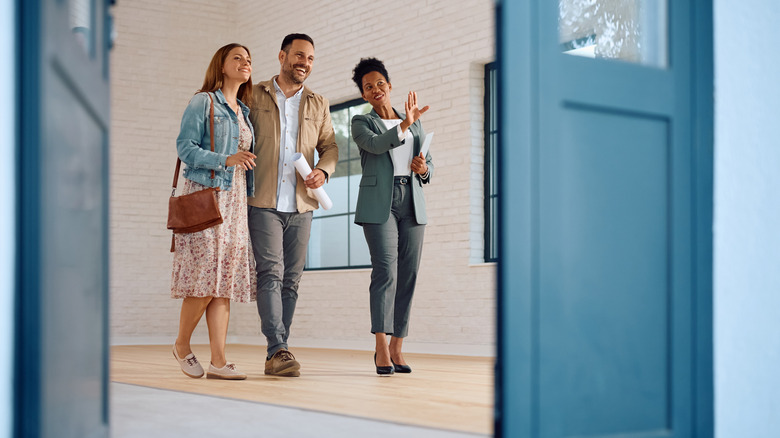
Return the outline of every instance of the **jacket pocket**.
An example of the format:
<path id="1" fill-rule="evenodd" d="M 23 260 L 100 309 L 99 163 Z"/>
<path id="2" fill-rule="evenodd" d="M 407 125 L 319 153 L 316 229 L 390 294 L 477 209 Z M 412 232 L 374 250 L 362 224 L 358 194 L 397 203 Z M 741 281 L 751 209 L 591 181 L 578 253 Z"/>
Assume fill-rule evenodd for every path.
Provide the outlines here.
<path id="1" fill-rule="evenodd" d="M 227 117 L 214 114 L 214 133 L 215 143 L 214 147 L 215 151 L 223 153 L 226 152 L 220 150 L 220 146 L 227 144 L 227 140 L 230 133 L 230 126 L 231 120 Z"/>
<path id="2" fill-rule="evenodd" d="M 275 134 L 275 130 L 274 128 L 279 122 L 279 116 L 275 114 L 272 110 L 264 108 L 255 108 L 257 109 L 252 109 L 251 116 L 252 123 L 255 130 L 255 135 L 258 137 L 265 137 L 274 138 Z"/>
<path id="3" fill-rule="evenodd" d="M 300 121 L 299 128 L 299 134 L 302 144 L 309 144 L 316 145 L 319 139 L 322 122 L 322 117 L 318 117 L 311 115 L 307 115 Z"/>
<path id="4" fill-rule="evenodd" d="M 368 175 L 370 176 L 363 175 L 361 179 L 359 186 L 361 187 L 366 186 L 376 186 L 377 178 L 375 175 Z"/>

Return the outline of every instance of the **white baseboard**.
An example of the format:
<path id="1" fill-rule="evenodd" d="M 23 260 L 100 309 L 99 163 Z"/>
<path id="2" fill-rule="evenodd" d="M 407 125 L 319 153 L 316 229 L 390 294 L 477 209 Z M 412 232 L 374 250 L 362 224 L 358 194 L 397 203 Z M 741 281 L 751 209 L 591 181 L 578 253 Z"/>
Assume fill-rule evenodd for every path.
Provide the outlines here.
<path id="1" fill-rule="evenodd" d="M 495 345 L 474 345 L 408 342 L 404 342 L 404 351 L 410 353 L 418 353 L 462 356 L 495 357 Z M 374 340 L 371 336 L 364 340 L 334 340 L 312 339 L 291 339 L 290 344 L 291 348 L 299 347 L 306 348 L 341 349 L 347 350 L 374 351 Z M 174 338 L 155 336 L 144 336 L 132 337 L 124 336 L 122 337 L 112 337 L 110 342 L 112 346 L 129 345 L 162 345 L 173 344 Z M 266 344 L 260 336 L 229 336 L 227 338 L 227 344 L 235 344 L 256 345 L 263 348 Z M 208 344 L 208 338 L 204 336 L 193 336 L 192 344 Z"/>

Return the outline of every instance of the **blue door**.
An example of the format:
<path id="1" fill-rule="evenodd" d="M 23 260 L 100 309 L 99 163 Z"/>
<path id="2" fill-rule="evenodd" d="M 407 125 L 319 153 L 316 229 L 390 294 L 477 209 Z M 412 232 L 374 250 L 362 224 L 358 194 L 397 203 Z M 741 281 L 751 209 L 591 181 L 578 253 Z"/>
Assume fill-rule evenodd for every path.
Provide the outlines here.
<path id="1" fill-rule="evenodd" d="M 109 82 L 108 78 L 109 22 L 106 1 L 82 0 L 26 0 L 18 2 L 21 22 L 18 99 L 21 117 L 18 172 L 20 176 L 18 252 L 19 270 L 16 352 L 17 360 L 13 372 L 17 377 L 15 412 L 16 436 L 47 437 L 108 437 L 108 194 Z"/>
<path id="2" fill-rule="evenodd" d="M 711 308 L 712 48 L 711 11 L 707 1 L 621 0 L 501 1 L 498 12 L 501 109 L 502 244 L 499 265 L 499 368 L 497 380 L 497 435 L 511 437 L 704 437 L 712 435 Z"/>

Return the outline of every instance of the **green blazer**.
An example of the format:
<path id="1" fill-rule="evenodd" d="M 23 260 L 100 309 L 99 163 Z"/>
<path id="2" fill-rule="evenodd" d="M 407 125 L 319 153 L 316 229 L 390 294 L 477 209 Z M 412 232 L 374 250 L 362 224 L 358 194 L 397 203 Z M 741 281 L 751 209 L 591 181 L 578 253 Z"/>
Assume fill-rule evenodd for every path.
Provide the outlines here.
<path id="1" fill-rule="evenodd" d="M 365 223 L 381 224 L 387 221 L 390 214 L 394 181 L 394 170 L 390 150 L 404 143 L 398 139 L 397 129 L 387 130 L 383 121 L 373 109 L 369 114 L 353 116 L 351 124 L 351 133 L 361 155 L 362 177 L 360 183 L 355 215 L 355 223 L 361 225 Z M 422 185 L 430 182 L 434 169 L 430 150 L 426 156 L 426 161 L 429 171 L 426 180 L 413 172 L 411 187 L 416 220 L 418 224 L 427 224 L 427 219 L 425 202 Z M 414 139 L 413 152 L 415 156 L 419 155 L 425 134 L 421 122 L 418 120 L 409 127 Z M 401 119 L 405 119 L 405 114 L 393 109 Z"/>

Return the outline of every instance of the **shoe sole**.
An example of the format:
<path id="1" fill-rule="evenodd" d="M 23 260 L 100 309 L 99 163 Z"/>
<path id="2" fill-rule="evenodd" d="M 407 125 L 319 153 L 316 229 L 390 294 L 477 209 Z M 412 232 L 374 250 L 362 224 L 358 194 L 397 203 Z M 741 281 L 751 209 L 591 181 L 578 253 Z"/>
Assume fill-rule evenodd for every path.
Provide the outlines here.
<path id="1" fill-rule="evenodd" d="M 248 377 L 245 375 L 222 375 L 214 373 L 207 373 L 206 375 L 207 379 L 212 379 L 233 380 L 244 380 Z"/>
<path id="2" fill-rule="evenodd" d="M 288 370 L 281 372 L 274 373 L 267 371 L 264 373 L 265 375 L 283 377 L 299 377 L 300 375 L 300 371 L 296 369 L 297 370 Z"/>

